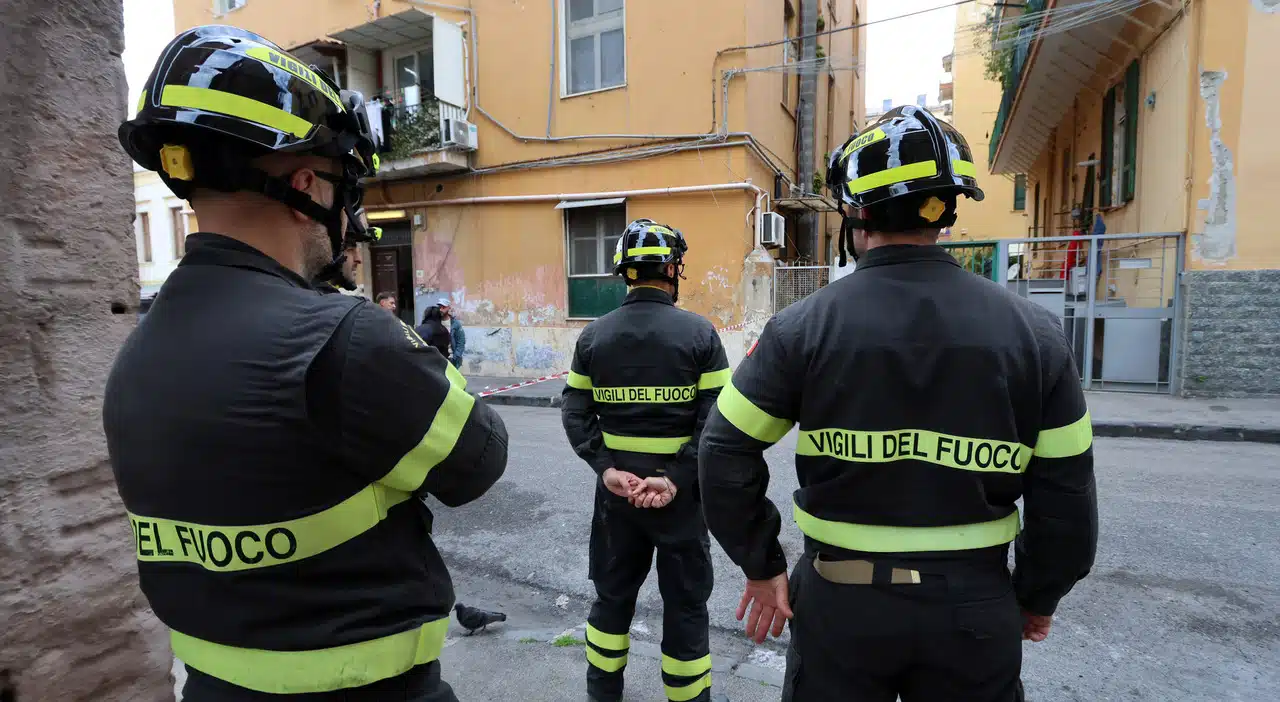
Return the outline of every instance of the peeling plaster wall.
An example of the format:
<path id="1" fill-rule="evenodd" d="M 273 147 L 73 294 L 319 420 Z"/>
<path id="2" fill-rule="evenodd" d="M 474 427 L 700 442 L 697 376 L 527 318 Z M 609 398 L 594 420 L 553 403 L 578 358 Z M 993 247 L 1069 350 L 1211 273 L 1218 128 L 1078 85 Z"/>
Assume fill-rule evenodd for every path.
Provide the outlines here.
<path id="1" fill-rule="evenodd" d="M 1203 232 L 1192 236 L 1192 255 L 1202 261 L 1212 264 L 1222 264 L 1236 255 L 1236 184 L 1232 151 L 1223 140 L 1220 90 L 1227 77 L 1226 71 L 1202 71 L 1200 75 L 1200 94 L 1205 104 L 1205 120 L 1210 133 L 1210 159 L 1209 196 L 1206 203 Z"/>

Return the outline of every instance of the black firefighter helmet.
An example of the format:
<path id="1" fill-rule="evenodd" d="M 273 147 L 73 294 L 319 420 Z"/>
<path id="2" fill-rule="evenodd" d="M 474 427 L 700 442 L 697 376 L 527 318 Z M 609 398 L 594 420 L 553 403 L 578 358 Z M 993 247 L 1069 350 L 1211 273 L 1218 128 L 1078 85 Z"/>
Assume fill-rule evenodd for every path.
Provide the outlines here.
<path id="1" fill-rule="evenodd" d="M 621 275 L 630 283 L 640 279 L 660 279 L 675 283 L 683 267 L 683 258 L 688 249 L 685 239 L 679 230 L 647 219 L 637 219 L 630 223 L 618 240 L 613 259 L 615 275 Z M 668 262 L 676 265 L 676 276 L 668 276 L 663 269 Z"/>

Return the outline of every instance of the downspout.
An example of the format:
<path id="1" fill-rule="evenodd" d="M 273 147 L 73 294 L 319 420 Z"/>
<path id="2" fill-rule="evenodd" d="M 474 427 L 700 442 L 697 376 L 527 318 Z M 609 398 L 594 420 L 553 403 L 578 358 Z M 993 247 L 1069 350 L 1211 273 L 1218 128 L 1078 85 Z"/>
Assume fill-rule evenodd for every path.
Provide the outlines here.
<path id="1" fill-rule="evenodd" d="M 803 193 L 811 191 L 814 172 L 815 120 L 817 88 L 817 74 L 811 67 L 801 71 L 796 122 L 797 135 L 796 172 L 798 185 Z M 816 60 L 818 0 L 800 0 L 801 48 L 801 58 L 805 66 L 812 67 Z M 804 243 L 803 250 L 796 252 L 802 256 L 806 254 L 815 261 L 818 248 L 818 231 L 816 214 L 807 212 L 800 217 L 800 235 L 797 240 Z"/>
<path id="2" fill-rule="evenodd" d="M 556 23 L 557 11 L 556 7 L 558 0 L 550 0 L 551 21 L 550 65 L 547 116 L 546 138 L 550 138 L 552 129 L 553 106 L 555 101 L 556 71 L 557 37 L 558 27 Z"/>
<path id="3" fill-rule="evenodd" d="M 1188 0 L 1188 4 L 1194 4 L 1194 17 L 1192 26 L 1189 32 L 1190 54 L 1188 64 L 1190 68 L 1189 83 L 1189 93 L 1187 122 L 1186 155 L 1184 162 L 1184 188 L 1187 200 L 1183 214 L 1184 247 L 1189 249 L 1193 217 L 1193 212 L 1197 211 L 1197 203 L 1193 197 L 1195 185 L 1195 127 L 1199 102 L 1193 97 L 1199 95 L 1201 63 L 1201 33 L 1203 29 L 1203 3 L 1193 0 Z M 1184 5 L 1184 19 L 1190 19 L 1186 16 Z"/>

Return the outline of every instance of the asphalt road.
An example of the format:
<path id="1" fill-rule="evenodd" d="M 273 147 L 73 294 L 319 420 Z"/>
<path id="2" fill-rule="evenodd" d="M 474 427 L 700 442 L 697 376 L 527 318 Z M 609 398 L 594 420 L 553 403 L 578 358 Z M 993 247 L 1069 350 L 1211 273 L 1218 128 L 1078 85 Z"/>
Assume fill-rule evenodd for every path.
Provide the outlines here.
<path id="1" fill-rule="evenodd" d="M 1280 446 L 1242 443 L 1170 442 L 1135 439 L 1099 439 L 1095 446 L 1102 532 L 1096 568 L 1062 603 L 1049 641 L 1025 646 L 1024 679 L 1031 700 L 1255 701 L 1280 699 L 1280 450 Z M 556 410 L 500 407 L 511 434 L 510 461 L 505 477 L 484 497 L 458 510 L 436 506 L 435 538 L 455 572 L 460 600 L 505 608 L 513 615 L 503 635 L 453 639 L 445 659 L 448 677 L 462 685 L 462 699 L 575 699 L 581 684 L 582 656 L 545 643 L 543 634 L 580 626 L 594 590 L 586 577 L 593 474 L 567 446 Z M 743 581 L 740 571 L 715 547 L 716 587 L 710 603 L 714 653 L 743 678 L 721 674 L 734 700 L 777 699 L 776 677 L 759 671 L 780 666 L 777 644 L 755 651 L 737 632 L 734 612 Z M 786 515 L 795 481 L 791 458 L 794 433 L 768 453 L 774 477 L 768 494 Z M 544 682 L 506 693 L 492 686 L 494 670 L 536 660 Z M 660 601 L 653 576 L 641 594 L 637 640 L 656 641 L 660 633 Z M 783 529 L 783 544 L 791 561 L 801 548 L 800 532 L 789 523 Z M 655 679 L 645 689 L 661 691 Z"/>

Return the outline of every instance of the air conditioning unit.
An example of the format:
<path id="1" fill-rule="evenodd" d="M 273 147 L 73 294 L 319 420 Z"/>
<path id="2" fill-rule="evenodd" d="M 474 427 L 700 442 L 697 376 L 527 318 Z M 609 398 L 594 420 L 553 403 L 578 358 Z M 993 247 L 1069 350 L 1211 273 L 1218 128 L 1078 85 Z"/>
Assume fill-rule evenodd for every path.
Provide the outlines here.
<path id="1" fill-rule="evenodd" d="M 780 247 L 784 246 L 785 238 L 785 220 L 783 216 L 776 212 L 766 212 L 763 217 L 763 229 L 760 236 L 762 246 Z"/>
<path id="2" fill-rule="evenodd" d="M 477 149 L 477 126 L 461 119 L 448 118 L 444 120 L 445 126 L 443 143 L 444 147 L 452 147 L 467 151 L 473 151 Z"/>

